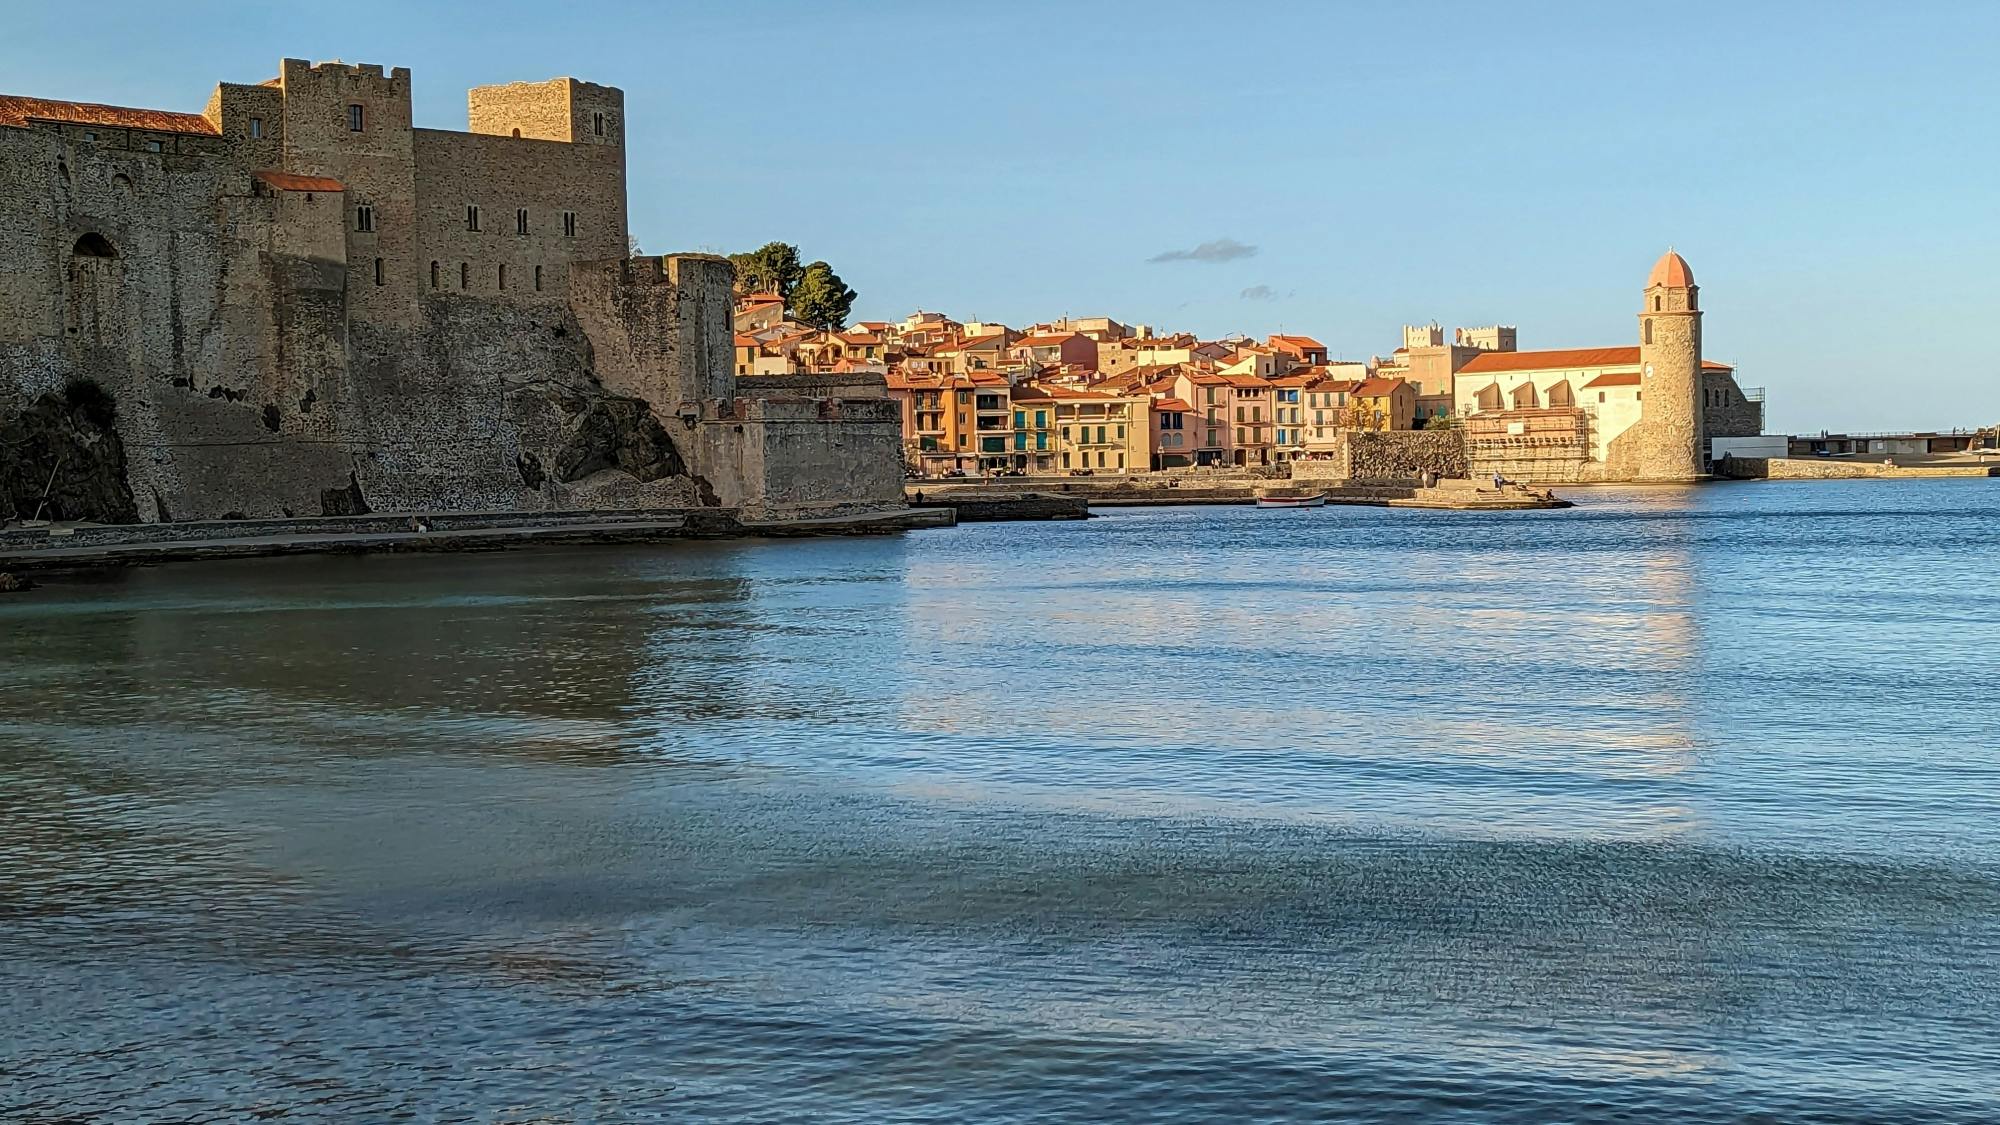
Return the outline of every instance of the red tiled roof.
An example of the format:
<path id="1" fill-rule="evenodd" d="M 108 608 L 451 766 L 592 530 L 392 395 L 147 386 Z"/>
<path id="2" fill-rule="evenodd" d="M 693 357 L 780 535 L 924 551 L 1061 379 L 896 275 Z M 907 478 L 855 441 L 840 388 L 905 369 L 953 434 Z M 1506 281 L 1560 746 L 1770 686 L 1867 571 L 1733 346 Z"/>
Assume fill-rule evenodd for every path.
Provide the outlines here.
<path id="1" fill-rule="evenodd" d="M 1325 346 L 1313 338 L 1303 336 L 1274 334 L 1268 338 L 1271 345 L 1279 347 L 1289 347 L 1304 350 L 1325 350 Z"/>
<path id="2" fill-rule="evenodd" d="M 1186 402 L 1177 398 L 1163 398 L 1155 401 L 1155 408 L 1160 411 L 1175 412 L 1191 412 L 1195 409 Z"/>
<path id="3" fill-rule="evenodd" d="M 1599 387 L 1638 386 L 1642 384 L 1642 374 L 1637 372 L 1621 372 L 1600 375 L 1585 384 L 1583 389 Z"/>
<path id="4" fill-rule="evenodd" d="M 746 335 L 737 332 L 734 336 L 734 345 L 737 347 L 760 347 L 760 343 L 755 337 Z"/>
<path id="5" fill-rule="evenodd" d="M 1637 346 L 1504 352 L 1483 352 L 1467 361 L 1459 372 L 1472 374 L 1540 370 L 1559 370 L 1627 366 L 1637 366 L 1640 362 L 1641 349 Z M 1703 368 L 1710 371 L 1733 371 L 1729 365 L 1704 359 Z"/>
<path id="6" fill-rule="evenodd" d="M 1483 352 L 1471 358 L 1460 369 L 1461 373 L 1484 373 L 1535 370 L 1570 369 L 1638 365 L 1640 348 L 1636 346 L 1624 347 L 1568 349 L 1504 352 Z"/>
<path id="7" fill-rule="evenodd" d="M 1401 379 L 1392 379 L 1374 378 L 1359 383 L 1354 393 L 1364 397 L 1383 397 L 1393 394 L 1398 387 L 1407 385 L 1406 381 Z"/>
<path id="8" fill-rule="evenodd" d="M 256 178 L 279 190 L 309 192 L 342 192 L 346 189 L 341 182 L 331 178 L 301 175 L 273 170 L 264 170 L 254 173 Z"/>
<path id="9" fill-rule="evenodd" d="M 1661 286 L 1672 287 L 1693 287 L 1694 281 L 1691 269 L 1684 258 L 1670 249 L 1654 266 L 1649 276 L 1647 287 Z"/>
<path id="10" fill-rule="evenodd" d="M 218 131 L 203 115 L 18 96 L 0 95 L 0 126 L 25 127 L 30 120 L 46 120 L 66 123 L 217 136 Z"/>

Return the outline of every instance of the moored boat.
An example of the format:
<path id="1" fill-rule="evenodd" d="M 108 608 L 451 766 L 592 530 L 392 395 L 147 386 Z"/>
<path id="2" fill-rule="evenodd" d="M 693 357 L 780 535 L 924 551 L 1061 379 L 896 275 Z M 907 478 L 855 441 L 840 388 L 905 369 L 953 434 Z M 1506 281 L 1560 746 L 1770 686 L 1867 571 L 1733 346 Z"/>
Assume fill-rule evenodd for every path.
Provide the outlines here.
<path id="1" fill-rule="evenodd" d="M 1255 503 L 1258 508 L 1313 508 L 1325 506 L 1328 497 L 1324 492 L 1310 495 L 1300 496 L 1266 495 L 1257 497 Z"/>

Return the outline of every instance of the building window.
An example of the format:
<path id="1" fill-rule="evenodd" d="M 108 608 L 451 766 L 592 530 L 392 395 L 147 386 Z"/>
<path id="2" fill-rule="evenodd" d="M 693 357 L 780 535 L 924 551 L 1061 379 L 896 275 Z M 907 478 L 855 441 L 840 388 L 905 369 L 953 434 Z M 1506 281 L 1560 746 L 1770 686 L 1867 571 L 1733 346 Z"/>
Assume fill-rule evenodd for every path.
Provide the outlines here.
<path id="1" fill-rule="evenodd" d="M 365 114 L 364 107 L 360 104 L 349 104 L 347 113 L 349 130 L 355 132 L 363 132 L 365 121 Z"/>
<path id="2" fill-rule="evenodd" d="M 433 260 L 430 264 L 430 284 L 432 289 L 438 289 L 440 285 L 440 263 Z"/>
<path id="3" fill-rule="evenodd" d="M 507 285 L 507 268 L 505 264 L 500 264 L 497 268 L 497 289 L 504 291 Z"/>
<path id="4" fill-rule="evenodd" d="M 565 237 L 574 237 L 576 233 L 576 213 L 564 211 L 563 216 L 563 228 Z"/>
<path id="5" fill-rule="evenodd" d="M 97 141 L 97 135 L 95 131 L 85 131 L 82 135 L 83 142 L 94 143 Z"/>
<path id="6" fill-rule="evenodd" d="M 605 119 L 603 113 L 598 112 L 593 114 L 593 134 L 600 137 L 605 135 Z"/>
<path id="7" fill-rule="evenodd" d="M 163 150 L 162 142 L 156 139 L 150 139 L 144 142 L 145 151 L 152 153 L 159 153 Z"/>
<path id="8" fill-rule="evenodd" d="M 480 222 L 479 209 L 477 205 L 467 205 L 466 214 L 466 229 L 470 232 L 480 232 Z"/>
<path id="9" fill-rule="evenodd" d="M 517 209 L 517 235 L 526 235 L 530 233 L 529 218 L 529 211 L 525 208 Z"/>
<path id="10" fill-rule="evenodd" d="M 469 263 L 462 262 L 460 271 L 461 277 L 461 290 L 469 290 Z"/>
<path id="11" fill-rule="evenodd" d="M 249 122 L 249 135 L 251 139 L 261 139 L 263 136 L 263 118 L 253 116 Z"/>
<path id="12" fill-rule="evenodd" d="M 374 281 L 377 286 L 384 285 L 384 266 L 383 259 L 379 258 L 373 259 Z"/>
<path id="13" fill-rule="evenodd" d="M 1653 307 L 1654 311 L 1662 311 L 1662 298 L 1656 294 L 1653 301 Z"/>
<path id="14" fill-rule="evenodd" d="M 362 232 L 372 232 L 374 228 L 374 220 L 372 206 L 358 206 L 356 210 L 356 230 Z"/>
<path id="15" fill-rule="evenodd" d="M 1654 341 L 1653 320 L 1647 319 L 1644 323 L 1644 344 L 1651 345 Z"/>
<path id="16" fill-rule="evenodd" d="M 533 282 L 534 288 L 538 292 L 542 290 L 543 272 L 543 267 L 537 264 L 534 268 Z"/>

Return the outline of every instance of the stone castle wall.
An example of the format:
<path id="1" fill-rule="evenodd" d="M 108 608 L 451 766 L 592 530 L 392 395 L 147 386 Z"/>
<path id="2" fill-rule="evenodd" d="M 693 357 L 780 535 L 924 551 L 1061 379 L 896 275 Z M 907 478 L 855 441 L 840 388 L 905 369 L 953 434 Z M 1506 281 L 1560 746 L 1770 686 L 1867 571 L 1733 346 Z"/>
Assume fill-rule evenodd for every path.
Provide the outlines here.
<path id="1" fill-rule="evenodd" d="M 810 394 L 765 416 L 741 403 L 732 375 L 729 263 L 701 256 L 626 260 L 622 99 L 613 89 L 568 80 L 475 92 L 475 116 L 491 135 L 411 129 L 408 71 L 286 61 L 277 86 L 220 86 L 206 114 L 218 135 L 37 122 L 0 133 L 0 427 L 75 383 L 97 383 L 113 398 L 131 509 L 143 521 L 401 511 L 534 510 L 727 504 L 780 514 L 845 500 L 885 504 L 901 462 L 863 398 Z M 93 496 L 95 481 L 63 481 L 65 496 Z M 349 105 L 362 105 L 364 130 L 350 130 Z M 479 231 L 468 229 L 466 206 L 480 207 Z"/>

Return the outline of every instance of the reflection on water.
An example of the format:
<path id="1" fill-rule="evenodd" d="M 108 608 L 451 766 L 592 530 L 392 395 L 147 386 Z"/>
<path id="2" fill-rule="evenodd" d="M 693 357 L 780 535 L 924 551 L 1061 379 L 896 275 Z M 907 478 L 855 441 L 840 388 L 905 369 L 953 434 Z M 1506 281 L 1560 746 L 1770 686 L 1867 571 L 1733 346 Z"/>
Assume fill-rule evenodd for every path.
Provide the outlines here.
<path id="1" fill-rule="evenodd" d="M 2000 494 L 1984 481 L 1584 491 L 1579 510 L 1502 517 L 1344 509 L 1113 511 L 1084 525 L 989 525 L 889 539 L 429 558 L 296 560 L 145 570 L 56 585 L 0 604 L 0 990 L 0 1118 L 431 1117 L 532 1120 L 1464 1118 L 1991 1120 L 2000 1113 L 2000 753 L 1994 749 L 2000 598 L 1981 548 L 2000 533 Z"/>

